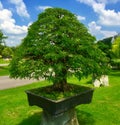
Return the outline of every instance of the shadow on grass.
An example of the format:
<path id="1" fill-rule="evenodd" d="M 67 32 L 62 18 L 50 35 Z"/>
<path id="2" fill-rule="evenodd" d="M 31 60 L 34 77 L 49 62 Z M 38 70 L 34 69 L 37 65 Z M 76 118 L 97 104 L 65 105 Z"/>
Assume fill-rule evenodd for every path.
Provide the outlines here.
<path id="1" fill-rule="evenodd" d="M 84 111 L 78 110 L 77 111 L 77 117 L 80 125 L 94 125 L 95 124 L 95 120 L 94 120 L 92 115 L 89 113 Z"/>
<path id="2" fill-rule="evenodd" d="M 39 113 L 36 113 L 32 115 L 26 119 L 25 119 L 20 123 L 17 125 L 39 125 L 40 124 L 41 116 L 42 112 L 37 112 Z"/>
<path id="3" fill-rule="evenodd" d="M 92 84 L 92 79 L 88 81 L 87 80 L 86 84 Z"/>
<path id="4" fill-rule="evenodd" d="M 77 110 L 77 114 L 78 120 L 80 125 L 94 125 L 94 119 L 93 119 L 91 114 L 83 111 Z M 17 125 L 39 125 L 41 121 L 41 118 L 42 112 L 37 112 L 39 113 L 36 113 L 29 117 L 30 118 L 25 119 L 20 123 Z"/>
<path id="5" fill-rule="evenodd" d="M 7 71 L 8 67 L 9 66 L 0 66 L 0 70 L 6 69 Z"/>

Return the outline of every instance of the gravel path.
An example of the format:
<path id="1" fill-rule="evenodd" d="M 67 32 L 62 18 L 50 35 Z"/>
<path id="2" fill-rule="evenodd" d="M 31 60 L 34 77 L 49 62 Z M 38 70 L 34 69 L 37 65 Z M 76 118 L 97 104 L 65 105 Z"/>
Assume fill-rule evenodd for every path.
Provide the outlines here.
<path id="1" fill-rule="evenodd" d="M 32 83 L 33 82 L 37 82 L 37 80 L 31 80 L 23 79 L 25 80 L 18 79 L 14 80 L 16 79 L 10 79 L 9 76 L 0 76 L 0 90 L 11 88 L 18 87 L 16 86 L 21 86 Z"/>

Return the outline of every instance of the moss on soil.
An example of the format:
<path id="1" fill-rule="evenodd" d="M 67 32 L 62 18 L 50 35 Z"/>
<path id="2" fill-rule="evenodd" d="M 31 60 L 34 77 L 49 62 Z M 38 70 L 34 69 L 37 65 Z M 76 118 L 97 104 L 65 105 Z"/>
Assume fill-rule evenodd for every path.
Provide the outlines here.
<path id="1" fill-rule="evenodd" d="M 55 88 L 51 85 L 52 86 L 41 87 L 43 88 L 32 89 L 31 92 L 33 92 L 33 93 L 41 96 L 47 98 L 54 100 L 60 100 L 66 98 L 70 98 L 68 97 L 74 96 L 90 89 L 91 88 L 83 86 L 72 84 L 67 84 L 69 85 L 69 89 L 67 92 L 67 90 L 63 92 L 61 91 L 57 91 L 53 89 Z"/>

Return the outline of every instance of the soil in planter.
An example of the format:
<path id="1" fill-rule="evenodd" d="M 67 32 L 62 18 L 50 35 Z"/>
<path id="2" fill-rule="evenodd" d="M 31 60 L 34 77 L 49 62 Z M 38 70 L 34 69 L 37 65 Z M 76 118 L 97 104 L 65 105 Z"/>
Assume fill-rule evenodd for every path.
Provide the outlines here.
<path id="1" fill-rule="evenodd" d="M 62 92 L 64 91 L 59 91 L 53 88 L 55 87 L 51 86 L 53 85 L 44 87 L 31 90 L 32 92 L 36 94 L 44 97 L 47 98 L 51 99 L 57 101 L 55 100 L 60 100 L 66 98 L 79 94 L 85 91 L 91 89 L 88 87 L 86 87 L 78 85 L 72 84 L 68 84 L 67 86 L 69 87 L 66 87 L 70 89 L 67 90 L 66 88 L 66 91 Z"/>

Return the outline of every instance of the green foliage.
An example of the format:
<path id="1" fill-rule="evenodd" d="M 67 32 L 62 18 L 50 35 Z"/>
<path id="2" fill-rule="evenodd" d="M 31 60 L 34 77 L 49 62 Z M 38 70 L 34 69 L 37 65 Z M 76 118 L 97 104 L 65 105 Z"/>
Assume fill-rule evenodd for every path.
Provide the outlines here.
<path id="1" fill-rule="evenodd" d="M 112 48 L 113 54 L 114 52 L 115 58 L 116 58 L 120 59 L 120 36 L 118 36 L 113 43 Z"/>
<path id="2" fill-rule="evenodd" d="M 2 52 L 4 48 L 4 46 L 0 44 L 0 55 L 2 55 Z"/>
<path id="3" fill-rule="evenodd" d="M 103 40 L 104 41 L 100 40 L 102 41 L 98 41 L 97 43 L 100 49 L 105 53 L 106 53 L 106 56 L 110 59 L 112 59 L 113 53 L 111 50 L 112 43 L 110 42 L 111 41 L 107 42 Z M 111 40 L 111 39 L 110 38 L 110 40 Z"/>
<path id="4" fill-rule="evenodd" d="M 112 64 L 112 68 L 115 69 L 120 69 L 120 59 L 112 59 L 112 63 L 110 64 Z"/>
<path id="5" fill-rule="evenodd" d="M 0 32 L 0 45 L 2 43 L 3 39 L 3 34 L 1 30 Z"/>
<path id="6" fill-rule="evenodd" d="M 3 52 L 4 46 L 5 44 L 4 39 L 8 38 L 5 36 L 4 35 L 0 29 L 0 55 L 2 55 L 2 50 Z"/>
<path id="7" fill-rule="evenodd" d="M 113 55 L 112 64 L 113 68 L 120 69 L 120 36 L 116 37 L 116 38 L 114 42 L 113 41 L 112 49 Z"/>
<path id="8" fill-rule="evenodd" d="M 105 54 L 100 50 L 94 42 L 95 41 L 95 37 L 94 37 L 90 34 L 85 26 L 81 23 L 79 21 L 75 15 L 68 11 L 60 8 L 48 8 L 50 9 L 46 9 L 43 13 L 39 14 L 37 21 L 35 22 L 29 27 L 27 36 L 26 36 L 22 42 L 22 44 L 18 47 L 17 51 L 12 60 L 10 66 L 10 72 L 11 77 L 18 78 L 18 77 L 22 78 L 26 78 L 26 77 L 30 78 L 39 79 L 40 77 L 44 77 L 47 79 L 51 80 L 55 84 L 60 83 L 63 88 L 64 84 L 68 82 L 66 80 L 68 76 L 73 74 L 80 80 L 83 76 L 86 77 L 90 74 L 96 74 L 96 76 L 100 76 L 102 74 L 106 74 L 107 68 L 107 61 L 108 61 Z"/>
<path id="9" fill-rule="evenodd" d="M 8 66 L 0 66 L 0 76 L 4 76 L 9 75 L 9 73 Z"/>
<path id="10" fill-rule="evenodd" d="M 0 29 L 0 44 L 4 43 L 4 39 L 8 38 L 5 36 L 4 35 Z"/>
<path id="11" fill-rule="evenodd" d="M 2 52 L 2 56 L 5 58 L 8 58 L 12 57 L 13 53 L 12 49 L 9 47 L 5 47 Z"/>
<path id="12" fill-rule="evenodd" d="M 99 40 L 98 43 L 104 43 L 104 45 L 107 45 L 107 48 L 111 49 L 112 45 L 112 43 L 111 42 L 113 37 L 109 37 L 102 40 Z"/>

